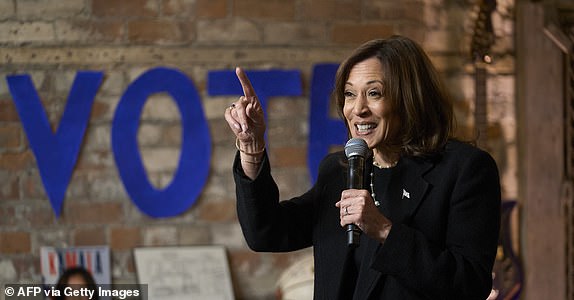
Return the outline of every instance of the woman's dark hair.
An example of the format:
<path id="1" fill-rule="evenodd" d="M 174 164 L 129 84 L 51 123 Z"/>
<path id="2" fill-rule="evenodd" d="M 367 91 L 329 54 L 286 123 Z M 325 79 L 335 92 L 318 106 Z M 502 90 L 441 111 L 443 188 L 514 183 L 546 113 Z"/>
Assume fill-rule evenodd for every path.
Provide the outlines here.
<path id="1" fill-rule="evenodd" d="M 340 116 L 345 120 L 343 113 L 345 85 L 351 70 L 355 65 L 370 58 L 376 57 L 381 62 L 383 70 L 383 95 L 386 101 L 390 101 L 393 113 L 397 114 L 401 123 L 393 126 L 399 126 L 398 135 L 395 140 L 389 141 L 393 147 L 400 148 L 402 154 L 417 156 L 425 156 L 438 152 L 453 134 L 454 119 L 451 99 L 443 86 L 437 72 L 428 57 L 420 46 L 409 38 L 395 35 L 387 39 L 379 39 L 368 41 L 359 47 L 340 65 L 336 75 L 335 88 L 333 95 Z M 345 121 L 348 130 L 348 123 Z"/>
<path id="2" fill-rule="evenodd" d="M 94 279 L 89 271 L 84 268 L 79 266 L 74 266 L 76 267 L 71 267 L 65 270 L 59 278 L 55 288 L 60 291 L 60 296 L 53 297 L 53 299 L 58 300 L 62 300 L 66 299 L 63 292 L 66 287 L 69 286 L 69 279 L 74 276 L 81 276 L 85 283 L 85 288 L 88 288 L 90 290 L 98 290 Z M 97 291 L 92 299 L 99 299 Z"/>

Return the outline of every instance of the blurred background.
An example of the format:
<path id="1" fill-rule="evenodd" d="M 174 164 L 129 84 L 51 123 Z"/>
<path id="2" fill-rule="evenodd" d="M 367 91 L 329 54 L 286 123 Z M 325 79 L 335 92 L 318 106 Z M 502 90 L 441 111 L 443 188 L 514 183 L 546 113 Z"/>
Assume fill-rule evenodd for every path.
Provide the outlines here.
<path id="1" fill-rule="evenodd" d="M 41 247 L 63 248 L 107 245 L 110 252 L 110 274 L 113 284 L 138 282 L 133 249 L 143 247 L 224 246 L 235 299 L 280 299 L 286 292 L 286 279 L 278 280 L 290 267 L 305 260 L 312 248 L 290 253 L 254 253 L 246 246 L 236 217 L 234 185 L 231 170 L 235 150 L 234 139 L 223 117 L 224 109 L 239 95 L 218 95 L 210 90 L 209 75 L 216 71 L 232 71 L 238 65 L 249 71 L 286 70 L 299 73 L 301 93 L 267 98 L 268 148 L 274 175 L 284 200 L 303 193 L 313 185 L 308 162 L 312 81 L 316 65 L 338 63 L 357 46 L 370 39 L 402 34 L 419 42 L 428 53 L 454 98 L 458 138 L 480 140 L 480 145 L 498 161 L 504 201 L 508 204 L 497 262 L 499 286 L 508 299 L 574 299 L 574 61 L 574 2 L 569 0 L 405 0 L 0 0 L 0 209 L 0 285 L 12 283 L 42 283 Z M 199 194 L 184 211 L 172 216 L 153 216 L 141 210 L 127 191 L 119 174 L 112 141 L 114 114 L 128 87 L 144 74 L 160 66 L 186 74 L 197 91 L 199 103 L 208 126 L 210 156 L 202 160 L 209 167 Z M 76 73 L 89 70 L 103 73 L 102 82 L 93 98 L 85 131 L 63 200 L 61 212 L 51 205 L 39 166 L 13 95 L 7 76 L 29 74 L 53 132 L 58 129 Z M 180 159 L 183 141 L 195 136 L 184 137 L 181 111 L 168 93 L 156 93 L 148 97 L 139 116 L 137 142 L 147 177 L 157 191 L 167 187 L 173 181 Z"/>

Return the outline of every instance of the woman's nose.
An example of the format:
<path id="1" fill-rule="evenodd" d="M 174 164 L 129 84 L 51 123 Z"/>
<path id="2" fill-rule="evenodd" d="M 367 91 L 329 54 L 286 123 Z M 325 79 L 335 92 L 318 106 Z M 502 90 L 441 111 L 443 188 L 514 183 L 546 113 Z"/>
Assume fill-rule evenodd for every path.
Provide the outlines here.
<path id="1" fill-rule="evenodd" d="M 358 95 L 357 100 L 356 98 L 355 104 L 353 108 L 353 112 L 354 114 L 359 116 L 363 115 L 368 112 L 368 107 L 366 99 L 363 95 Z"/>

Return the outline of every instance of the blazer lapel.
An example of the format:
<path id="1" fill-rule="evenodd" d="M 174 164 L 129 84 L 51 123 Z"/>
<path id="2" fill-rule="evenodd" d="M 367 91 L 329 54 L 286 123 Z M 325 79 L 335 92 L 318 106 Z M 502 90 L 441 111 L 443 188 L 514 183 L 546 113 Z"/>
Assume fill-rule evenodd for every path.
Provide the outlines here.
<path id="1" fill-rule="evenodd" d="M 405 158 L 399 163 L 398 174 L 391 179 L 391 186 L 389 198 L 390 202 L 388 207 L 385 208 L 385 213 L 389 213 L 388 217 L 394 222 L 404 223 L 408 224 L 424 197 L 429 187 L 429 183 L 424 179 L 423 175 L 431 169 L 435 164 L 426 160 L 421 160 Z"/>
<path id="2" fill-rule="evenodd" d="M 429 187 L 429 183 L 422 176 L 431 169 L 435 164 L 427 161 L 410 159 L 402 159 L 397 168 L 398 173 L 391 178 L 388 202 L 384 201 L 380 211 L 394 222 L 403 223 L 409 223 L 412 217 L 425 195 Z M 371 268 L 371 264 L 378 250 L 382 246 L 380 242 L 369 238 L 367 243 L 360 247 L 366 247 L 358 278 L 354 299 L 367 299 L 375 287 L 379 280 L 384 280 L 381 273 Z"/>

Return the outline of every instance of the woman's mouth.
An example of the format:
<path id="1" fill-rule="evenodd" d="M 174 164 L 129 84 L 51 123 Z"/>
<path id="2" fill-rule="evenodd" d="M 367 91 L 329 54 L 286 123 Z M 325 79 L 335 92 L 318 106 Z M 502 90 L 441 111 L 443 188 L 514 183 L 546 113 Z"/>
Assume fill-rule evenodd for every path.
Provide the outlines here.
<path id="1" fill-rule="evenodd" d="M 359 134 L 366 134 L 372 131 L 372 129 L 376 128 L 377 125 L 373 123 L 366 123 L 362 124 L 355 124 L 356 132 Z"/>

